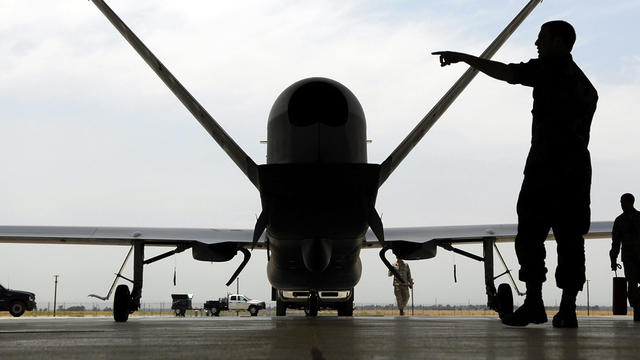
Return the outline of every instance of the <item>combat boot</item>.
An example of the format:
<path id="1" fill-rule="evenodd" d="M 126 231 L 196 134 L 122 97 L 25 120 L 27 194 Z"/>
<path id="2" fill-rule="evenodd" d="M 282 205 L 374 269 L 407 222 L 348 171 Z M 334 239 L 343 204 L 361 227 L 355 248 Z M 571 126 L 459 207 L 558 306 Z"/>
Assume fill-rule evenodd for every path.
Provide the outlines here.
<path id="1" fill-rule="evenodd" d="M 548 320 L 544 305 L 542 299 L 532 299 L 526 298 L 524 304 L 511 314 L 505 314 L 502 320 L 502 323 L 509 326 L 526 326 L 529 324 L 539 324 L 546 323 Z"/>
<path id="2" fill-rule="evenodd" d="M 578 328 L 577 316 L 575 311 L 564 311 L 561 309 L 553 318 L 552 323 L 554 328 Z"/>
<path id="3" fill-rule="evenodd" d="M 505 314 L 501 319 L 503 324 L 510 326 L 525 326 L 532 323 L 535 324 L 540 324 L 548 322 L 547 316 L 542 298 L 542 282 L 527 282 L 527 295 L 522 306 L 520 307 L 514 312 L 510 314 Z"/>
<path id="4" fill-rule="evenodd" d="M 575 303 L 577 295 L 578 290 L 571 290 L 563 289 L 562 298 L 559 311 L 553 318 L 552 323 L 553 327 L 558 328 L 577 328 L 578 324 L 576 312 L 576 307 Z"/>

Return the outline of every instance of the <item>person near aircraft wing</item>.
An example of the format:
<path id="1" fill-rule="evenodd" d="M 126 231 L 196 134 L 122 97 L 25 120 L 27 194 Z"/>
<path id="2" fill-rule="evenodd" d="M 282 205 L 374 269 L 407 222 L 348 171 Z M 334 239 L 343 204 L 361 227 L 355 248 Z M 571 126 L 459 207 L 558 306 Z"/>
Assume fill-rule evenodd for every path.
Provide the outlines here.
<path id="1" fill-rule="evenodd" d="M 397 257 L 396 262 L 393 266 L 396 271 L 400 276 L 400 277 L 394 275 L 393 271 L 388 271 L 388 276 L 394 276 L 393 284 L 394 288 L 394 295 L 395 295 L 400 315 L 403 316 L 404 314 L 404 309 L 408 303 L 409 297 L 409 288 L 413 288 L 413 281 L 409 265 L 402 260 L 401 258 Z"/>
<path id="2" fill-rule="evenodd" d="M 502 318 L 503 324 L 515 326 L 543 323 L 547 321 L 541 290 L 546 277 L 544 242 L 552 228 L 557 242 L 558 262 L 555 275 L 557 286 L 563 290 L 560 309 L 553 319 L 553 327 L 578 327 L 575 306 L 577 293 L 582 290 L 585 280 L 584 235 L 588 233 L 590 222 L 590 201 L 591 167 L 588 145 L 590 128 L 598 97 L 596 90 L 578 66 L 574 63 L 571 52 L 576 37 L 574 28 L 565 21 L 557 20 L 542 24 L 536 43 L 539 56 L 525 63 L 507 64 L 479 58 L 468 54 L 445 51 L 433 52 L 439 56 L 441 67 L 462 61 L 490 76 L 510 83 L 533 87 L 533 115 L 531 147 L 524 170 L 524 178 L 517 205 L 518 223 L 518 233 L 515 240 L 516 251 L 520 265 L 519 278 L 527 284 L 527 295 L 523 305 L 511 315 Z"/>
<path id="3" fill-rule="evenodd" d="M 627 292 L 629 303 L 634 309 L 634 321 L 640 321 L 640 291 L 639 287 L 640 277 L 640 212 L 634 208 L 635 197 L 630 193 L 626 193 L 621 196 L 620 201 L 623 213 L 616 218 L 613 226 L 612 235 L 612 246 L 610 252 L 611 268 L 614 272 L 618 269 L 617 259 L 622 247 L 622 259 L 628 288 Z"/>

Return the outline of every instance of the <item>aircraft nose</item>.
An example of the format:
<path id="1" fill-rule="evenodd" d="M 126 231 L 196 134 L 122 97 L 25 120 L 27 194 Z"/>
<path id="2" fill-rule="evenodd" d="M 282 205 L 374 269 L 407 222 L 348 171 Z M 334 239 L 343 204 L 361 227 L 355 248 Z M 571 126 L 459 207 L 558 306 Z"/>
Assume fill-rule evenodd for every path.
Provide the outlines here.
<path id="1" fill-rule="evenodd" d="M 337 126 L 344 125 L 348 119 L 348 105 L 345 97 L 340 90 L 328 82 L 314 81 L 300 86 L 290 98 L 288 106 L 289 121 L 296 126 L 307 126 L 317 123 L 321 123 L 330 126 Z"/>

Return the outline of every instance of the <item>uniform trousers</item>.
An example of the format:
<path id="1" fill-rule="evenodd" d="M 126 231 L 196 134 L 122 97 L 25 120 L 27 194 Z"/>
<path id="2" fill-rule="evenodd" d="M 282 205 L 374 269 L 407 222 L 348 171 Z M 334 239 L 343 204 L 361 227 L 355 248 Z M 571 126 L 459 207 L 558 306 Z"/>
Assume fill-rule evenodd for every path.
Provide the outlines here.
<path id="1" fill-rule="evenodd" d="M 585 269 L 584 234 L 588 233 L 590 222 L 590 198 L 591 170 L 566 175 L 542 174 L 525 176 L 517 203 L 518 225 L 515 247 L 520 266 L 519 277 L 523 282 L 541 283 L 546 280 L 545 256 L 546 252 L 544 242 L 552 229 L 557 245 L 558 264 L 555 273 L 556 283 L 559 288 L 581 291 L 585 282 Z"/>

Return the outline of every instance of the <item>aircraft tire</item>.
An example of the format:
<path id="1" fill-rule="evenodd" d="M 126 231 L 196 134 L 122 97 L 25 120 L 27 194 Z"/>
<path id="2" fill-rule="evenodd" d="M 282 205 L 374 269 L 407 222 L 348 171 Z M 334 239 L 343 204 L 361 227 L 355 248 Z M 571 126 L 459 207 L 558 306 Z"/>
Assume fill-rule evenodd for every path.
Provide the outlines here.
<path id="1" fill-rule="evenodd" d="M 282 301 L 278 299 L 276 299 L 276 316 L 286 316 L 286 304 Z"/>
<path id="2" fill-rule="evenodd" d="M 354 293 L 354 289 L 351 289 L 351 296 L 349 300 L 343 303 L 339 304 L 337 309 L 338 313 L 338 316 L 353 316 L 353 311 Z"/>
<path id="3" fill-rule="evenodd" d="M 19 317 L 24 314 L 24 313 L 26 309 L 26 305 L 21 301 L 15 301 L 10 304 L 9 309 L 10 314 L 14 317 Z"/>
<path id="4" fill-rule="evenodd" d="M 498 309 L 499 317 L 502 319 L 505 315 L 513 313 L 513 297 L 511 287 L 509 284 L 503 283 L 499 285 L 497 292 L 498 304 Z"/>
<path id="5" fill-rule="evenodd" d="M 339 316 L 344 316 L 348 317 L 353 316 L 353 303 L 352 301 L 348 301 L 339 305 L 337 309 L 338 315 Z"/>
<path id="6" fill-rule="evenodd" d="M 113 307 L 113 314 L 115 322 L 125 322 L 128 320 L 129 312 L 130 292 L 127 285 L 122 284 L 117 286 L 115 293 Z"/>

